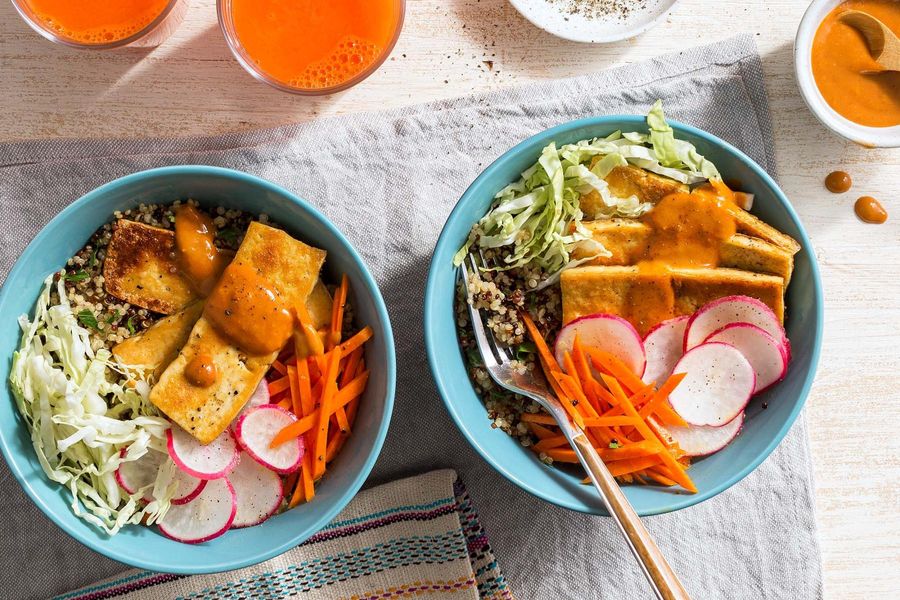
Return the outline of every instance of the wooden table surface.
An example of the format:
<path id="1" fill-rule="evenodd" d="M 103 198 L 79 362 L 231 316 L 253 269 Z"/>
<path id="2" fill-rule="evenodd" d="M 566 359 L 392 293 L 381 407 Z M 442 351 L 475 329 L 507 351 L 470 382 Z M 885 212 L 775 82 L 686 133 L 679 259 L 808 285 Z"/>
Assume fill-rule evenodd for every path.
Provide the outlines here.
<path id="1" fill-rule="evenodd" d="M 559 40 L 531 26 L 504 0 L 409 0 L 405 30 L 389 61 L 365 83 L 337 96 L 313 99 L 282 94 L 252 80 L 232 59 L 216 25 L 214 0 L 191 0 L 184 19 L 165 44 L 153 50 L 127 49 L 101 53 L 70 50 L 45 42 L 18 20 L 9 2 L 0 2 L 0 141 L 39 138 L 173 136 L 220 133 L 314 119 L 323 116 L 409 104 L 544 79 L 571 76 L 729 37 L 741 31 L 754 33 L 762 56 L 773 116 L 780 181 L 807 228 L 823 271 L 826 299 L 826 335 L 819 373 L 807 406 L 815 465 L 817 508 L 828 598 L 895 598 L 900 586 L 900 403 L 900 278 L 893 270 L 900 262 L 900 150 L 867 150 L 841 140 L 822 128 L 806 109 L 795 85 L 792 68 L 792 39 L 807 2 L 803 0 L 683 0 L 659 27 L 634 40 L 594 47 Z M 892 215 L 885 225 L 864 225 L 853 216 L 852 202 L 862 193 L 878 196 Z M 852 193 L 836 196 L 825 191 L 821 181 L 830 170 L 838 167 L 851 173 L 856 183 Z"/>

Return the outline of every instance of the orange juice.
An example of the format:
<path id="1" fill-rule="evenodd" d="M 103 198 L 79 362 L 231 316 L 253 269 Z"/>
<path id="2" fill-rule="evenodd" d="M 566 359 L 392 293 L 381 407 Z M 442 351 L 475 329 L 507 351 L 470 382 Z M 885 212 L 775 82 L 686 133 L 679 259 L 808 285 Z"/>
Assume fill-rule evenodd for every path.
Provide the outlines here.
<path id="1" fill-rule="evenodd" d="M 390 48 L 401 23 L 401 0 L 231 0 L 231 16 L 236 37 L 242 49 L 259 70 L 284 85 L 300 89 L 323 89 L 337 87 L 372 69 Z"/>
<path id="2" fill-rule="evenodd" d="M 170 0 L 25 0 L 24 4 L 31 12 L 40 25 L 59 36 L 81 44 L 90 45 L 107 44 L 130 37 L 144 29 L 160 16 L 170 3 Z"/>

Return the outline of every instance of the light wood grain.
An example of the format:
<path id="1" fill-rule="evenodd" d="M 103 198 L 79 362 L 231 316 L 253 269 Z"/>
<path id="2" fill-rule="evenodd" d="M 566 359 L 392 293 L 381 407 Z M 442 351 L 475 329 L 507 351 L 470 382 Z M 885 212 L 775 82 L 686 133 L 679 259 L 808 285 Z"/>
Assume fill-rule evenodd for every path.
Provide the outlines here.
<path id="1" fill-rule="evenodd" d="M 826 298 L 826 334 L 821 367 L 808 406 L 827 597 L 838 599 L 895 597 L 900 585 L 900 471 L 900 301 L 900 151 L 866 150 L 838 139 L 813 120 L 798 93 L 792 71 L 792 40 L 807 0 L 683 0 L 663 24 L 639 38 L 612 45 L 593 47 L 558 40 L 529 25 L 503 0 L 409 0 L 406 27 L 390 61 L 364 84 L 332 98 L 310 99 L 282 94 L 252 80 L 231 58 L 217 27 L 213 0 L 192 0 L 187 17 L 164 46 L 151 50 L 127 49 L 103 53 L 73 51 L 46 43 L 17 19 L 9 2 L 0 2 L 0 139 L 211 134 L 313 119 L 321 116 L 390 107 L 601 69 L 720 39 L 745 31 L 754 32 L 762 55 L 774 121 L 780 181 L 808 229 L 823 271 Z M 862 225 L 852 214 L 853 200 L 864 193 L 879 197 L 892 215 L 886 225 Z M 854 191 L 838 196 L 826 192 L 821 181 L 836 166 L 853 175 Z"/>

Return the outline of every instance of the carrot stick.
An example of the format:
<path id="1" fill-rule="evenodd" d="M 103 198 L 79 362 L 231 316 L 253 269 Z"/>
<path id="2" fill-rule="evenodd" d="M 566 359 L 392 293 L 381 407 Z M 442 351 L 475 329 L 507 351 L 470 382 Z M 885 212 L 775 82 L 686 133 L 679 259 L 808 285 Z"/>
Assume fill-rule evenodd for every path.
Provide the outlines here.
<path id="1" fill-rule="evenodd" d="M 639 411 L 640 416 L 645 419 L 656 411 L 658 407 L 664 404 L 671 393 L 681 382 L 685 377 L 687 373 L 678 373 L 670 376 L 659 388 L 650 399 Z"/>
<path id="2" fill-rule="evenodd" d="M 285 376 L 268 383 L 268 389 L 270 396 L 276 395 L 286 390 L 290 389 L 290 379 L 288 376 L 288 371 L 285 371 Z"/>
<path id="3" fill-rule="evenodd" d="M 636 392 L 645 385 L 641 379 L 630 370 L 628 366 L 615 356 L 610 353 L 594 348 L 589 348 L 587 351 L 591 358 L 593 364 L 597 370 L 611 375 L 617 379 L 628 392 L 632 394 Z"/>
<path id="4" fill-rule="evenodd" d="M 343 320 L 343 315 L 348 293 L 349 282 L 346 273 L 342 277 L 341 283 L 333 299 L 333 304 L 331 322 L 328 336 L 326 340 L 326 349 L 329 350 L 340 343 Z"/>
<path id="5" fill-rule="evenodd" d="M 370 326 L 366 326 L 360 331 L 352 337 L 338 346 L 337 346 L 341 351 L 341 356 L 349 355 L 350 352 L 363 345 L 367 341 L 373 337 L 374 333 Z"/>
<path id="6" fill-rule="evenodd" d="M 537 437 L 542 440 L 558 435 L 558 433 L 547 428 L 537 423 L 531 422 L 527 422 L 528 425 L 532 432 Z"/>
<path id="7" fill-rule="evenodd" d="M 339 346 L 330 352 L 328 356 L 326 373 L 323 378 L 324 384 L 320 404 L 313 465 L 313 477 L 318 480 L 325 472 L 325 456 L 327 447 L 329 422 L 332 411 L 332 403 L 337 385 L 337 372 L 341 357 L 341 350 Z"/>
<path id="8" fill-rule="evenodd" d="M 573 449 L 567 448 L 553 448 L 545 451 L 545 454 L 556 462 L 576 464 L 580 462 Z"/>
<path id="9" fill-rule="evenodd" d="M 645 472 L 647 476 L 658 483 L 667 487 L 674 486 L 678 484 L 673 480 L 660 473 L 660 466 L 656 466 L 654 467 L 648 468 Z"/>
<path id="10" fill-rule="evenodd" d="M 290 397 L 287 397 L 277 403 L 276 405 L 285 410 L 292 412 L 293 406 L 292 401 Z"/>
<path id="11" fill-rule="evenodd" d="M 528 332 L 538 351 L 540 358 L 546 363 L 548 368 L 552 371 L 560 371 L 559 366 L 553 354 L 550 350 L 531 317 L 527 311 L 521 311 L 521 316 Z"/>
<path id="12" fill-rule="evenodd" d="M 557 424 L 555 420 L 551 416 L 546 414 L 522 413 L 520 420 L 527 423 L 533 423 L 543 425 L 547 425 L 556 426 Z"/>
<path id="13" fill-rule="evenodd" d="M 673 474 L 672 478 L 689 491 L 696 493 L 697 489 L 681 464 L 666 450 L 658 454 L 664 464 L 672 470 Z M 619 401 L 626 415 L 640 419 L 639 415 L 627 397 L 616 379 L 603 373 L 601 378 L 610 391 Z M 646 439 L 658 439 L 642 419 L 635 423 L 636 430 Z M 642 469 L 653 465 L 644 465 Z"/>
<path id="14" fill-rule="evenodd" d="M 632 443 L 615 448 L 601 448 L 597 449 L 599 455 L 605 461 L 616 461 L 626 459 L 633 459 L 657 454 L 664 451 L 663 448 L 657 440 L 644 440 L 644 441 Z"/>
<path id="15" fill-rule="evenodd" d="M 356 375 L 356 370 L 363 355 L 363 347 L 359 347 L 351 352 L 347 358 L 342 375 L 340 383 L 340 388 L 346 387 Z"/>
<path id="16" fill-rule="evenodd" d="M 304 415 L 301 397 L 299 389 L 299 385 L 297 371 L 297 367 L 293 365 L 288 367 L 288 373 L 287 378 L 290 391 L 290 395 L 292 402 L 292 412 L 299 418 Z"/>
<path id="17" fill-rule="evenodd" d="M 631 417 L 623 416 L 613 416 L 611 417 L 589 417 L 585 418 L 585 425 L 590 428 L 593 427 L 635 426 L 637 420 Z"/>
<path id="18" fill-rule="evenodd" d="M 275 360 L 272 364 L 272 368 L 282 375 L 286 375 L 287 373 L 286 366 L 279 360 Z"/>
<path id="19" fill-rule="evenodd" d="M 597 411 L 603 410 L 600 403 L 601 397 L 598 393 L 597 389 L 599 385 L 592 374 L 579 338 L 577 333 L 573 344 L 572 361 L 587 396 L 589 400 Z"/>
<path id="20" fill-rule="evenodd" d="M 567 438 L 563 435 L 558 435 L 546 438 L 534 445 L 534 451 L 543 452 L 550 449 L 560 447 L 568 444 Z"/>
<path id="21" fill-rule="evenodd" d="M 342 408 L 353 400 L 358 398 L 365 390 L 369 374 L 368 370 L 363 373 L 351 381 L 348 385 L 341 389 L 335 394 L 333 402 L 335 408 Z"/>
<path id="22" fill-rule="evenodd" d="M 664 424 L 675 426 L 688 426 L 687 422 L 667 404 L 662 404 L 656 409 L 655 413 Z"/>
<path id="23" fill-rule="evenodd" d="M 305 359 L 297 362 L 296 377 L 298 390 L 301 406 L 301 412 L 304 417 L 312 414 L 314 410 L 314 401 L 310 383 L 310 376 L 308 363 Z"/>
<path id="24" fill-rule="evenodd" d="M 311 318 L 305 305 L 300 305 L 296 308 L 295 313 L 299 322 L 310 354 L 316 356 L 324 354 L 324 348 L 322 340 L 312 322 Z M 300 353 L 298 348 L 298 358 L 304 358 Z"/>
<path id="25" fill-rule="evenodd" d="M 294 439 L 312 430 L 317 422 L 317 414 L 310 414 L 282 428 L 273 438 L 269 444 L 270 448 L 274 448 L 292 439 Z"/>
<path id="26" fill-rule="evenodd" d="M 649 468 L 660 463 L 665 453 L 661 453 L 655 455 L 613 462 L 608 467 L 611 474 L 616 477 L 620 477 Z"/>

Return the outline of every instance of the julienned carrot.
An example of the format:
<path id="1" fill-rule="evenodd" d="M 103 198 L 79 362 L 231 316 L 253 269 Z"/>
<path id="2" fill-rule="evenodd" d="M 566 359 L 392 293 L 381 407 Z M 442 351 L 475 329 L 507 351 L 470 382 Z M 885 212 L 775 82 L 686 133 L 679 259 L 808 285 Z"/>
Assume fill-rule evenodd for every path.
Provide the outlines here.
<path id="1" fill-rule="evenodd" d="M 587 351 L 591 358 L 593 364 L 597 370 L 611 375 L 616 378 L 625 389 L 631 394 L 635 393 L 645 385 L 643 381 L 636 375 L 622 361 L 612 354 L 595 348 L 589 348 Z"/>
<path id="2" fill-rule="evenodd" d="M 603 427 L 626 426 L 635 426 L 637 419 L 626 416 L 614 416 L 612 417 L 589 417 L 585 418 L 585 425 L 588 427 Z"/>
<path id="3" fill-rule="evenodd" d="M 342 355 L 340 346 L 336 346 L 328 355 L 327 366 L 324 377 L 324 384 L 319 409 L 319 416 L 317 430 L 315 437 L 315 449 L 313 459 L 313 478 L 318 479 L 324 474 L 326 465 L 325 459 L 328 437 L 328 427 L 333 409 L 333 399 L 336 394 L 338 369 Z"/>
<path id="4" fill-rule="evenodd" d="M 300 328 L 307 346 L 308 353 L 314 356 L 318 356 L 324 354 L 324 346 L 321 338 L 313 323 L 305 305 L 300 305 L 296 308 L 295 313 L 300 324 Z M 306 358 L 300 354 L 300 348 L 297 348 L 298 358 Z M 298 344 L 295 339 L 295 346 Z"/>
<path id="5" fill-rule="evenodd" d="M 528 422 L 527 424 L 536 437 L 542 440 L 558 435 L 556 432 L 545 427 L 540 424 L 533 422 Z"/>
<path id="6" fill-rule="evenodd" d="M 612 462 L 608 467 L 611 474 L 616 477 L 620 477 L 644 470 L 650 467 L 660 464 L 663 460 L 664 453 L 654 455 Z"/>
<path id="7" fill-rule="evenodd" d="M 636 430 L 646 439 L 658 439 L 651 429 L 646 425 L 630 402 L 616 379 L 602 372 L 601 378 L 609 390 L 619 401 L 626 415 L 639 419 L 635 425 Z M 662 458 L 662 462 L 672 470 L 672 478 L 687 490 L 697 493 L 697 489 L 681 464 L 667 451 L 662 451 L 657 455 Z"/>
<path id="8" fill-rule="evenodd" d="M 550 350 L 531 317 L 526 311 L 522 311 L 521 314 L 522 319 L 531 338 L 537 349 L 539 356 L 549 369 L 553 371 L 560 371 L 560 368 L 553 354 Z"/>
<path id="9" fill-rule="evenodd" d="M 314 401 L 311 386 L 311 382 L 308 363 L 307 360 L 298 361 L 296 370 L 298 391 L 301 405 L 302 414 L 304 417 L 312 415 L 314 408 Z"/>
<path id="10" fill-rule="evenodd" d="M 346 387 L 355 376 L 358 365 L 363 355 L 363 348 L 359 347 L 351 352 L 347 357 L 341 379 L 340 386 L 341 388 Z"/>
<path id="11" fill-rule="evenodd" d="M 287 397 L 277 403 L 276 405 L 283 409 L 293 413 L 293 406 L 291 397 Z"/>
<path id="12" fill-rule="evenodd" d="M 340 342 L 344 310 L 348 293 L 349 281 L 347 275 L 343 274 L 340 286 L 336 291 L 333 301 L 331 324 L 329 330 L 329 334 L 326 340 L 326 350 L 329 350 Z"/>
<path id="13" fill-rule="evenodd" d="M 276 370 L 279 374 L 283 375 L 287 375 L 286 365 L 279 360 L 275 360 L 272 364 L 272 368 Z"/>
<path id="14" fill-rule="evenodd" d="M 556 462 L 567 463 L 573 463 L 571 464 L 580 463 L 574 451 L 570 448 L 554 448 L 545 451 L 545 454 Z"/>
<path id="15" fill-rule="evenodd" d="M 538 452 L 543 452 L 547 450 L 567 445 L 569 440 L 563 435 L 557 435 L 543 439 L 534 445 L 534 450 Z"/>
<path id="16" fill-rule="evenodd" d="M 290 392 L 290 397 L 292 401 L 292 411 L 296 417 L 300 418 L 304 415 L 299 388 L 296 365 L 292 365 L 288 367 L 288 373 L 286 377 Z"/>
<path id="17" fill-rule="evenodd" d="M 657 454 L 665 450 L 657 440 L 642 440 L 644 441 L 630 443 L 614 448 L 599 448 L 598 453 L 603 460 L 612 462 L 620 460 L 638 458 Z"/>
<path id="18" fill-rule="evenodd" d="M 373 337 L 374 333 L 370 326 L 366 326 L 352 337 L 338 346 L 341 352 L 341 356 L 347 355 L 358 347 L 360 347 L 366 342 Z"/>
<path id="19" fill-rule="evenodd" d="M 348 384 L 336 392 L 334 400 L 334 404 L 336 408 L 343 408 L 349 403 L 360 396 L 365 390 L 369 375 L 369 371 L 363 371 L 360 375 L 355 378 Z"/>
<path id="20" fill-rule="evenodd" d="M 270 396 L 274 396 L 284 391 L 290 389 L 290 379 L 288 376 L 288 371 L 285 371 L 285 376 L 275 380 L 268 383 L 268 389 Z"/>
<path id="21" fill-rule="evenodd" d="M 686 375 L 686 373 L 677 373 L 670 376 L 658 389 L 653 395 L 649 401 L 644 404 L 639 411 L 640 416 L 645 419 L 656 411 L 656 409 L 664 404 L 671 393 L 679 385 Z"/>
<path id="22" fill-rule="evenodd" d="M 524 413 L 520 416 L 520 420 L 527 423 L 533 423 L 541 425 L 547 425 L 556 426 L 557 424 L 555 420 L 550 415 L 544 414 Z"/>
<path id="23" fill-rule="evenodd" d="M 679 415 L 667 404 L 662 404 L 656 409 L 655 413 L 664 424 L 674 426 L 681 426 L 683 427 L 688 425 L 686 421 Z"/>
<path id="24" fill-rule="evenodd" d="M 292 439 L 294 439 L 312 430 L 318 421 L 318 414 L 311 414 L 297 420 L 281 429 L 273 438 L 270 443 L 270 447 L 274 448 Z"/>
<path id="25" fill-rule="evenodd" d="M 572 360 L 578 376 L 589 400 L 597 411 L 602 410 L 601 399 L 597 389 L 599 386 L 592 374 L 578 335 L 576 332 L 572 353 Z"/>

